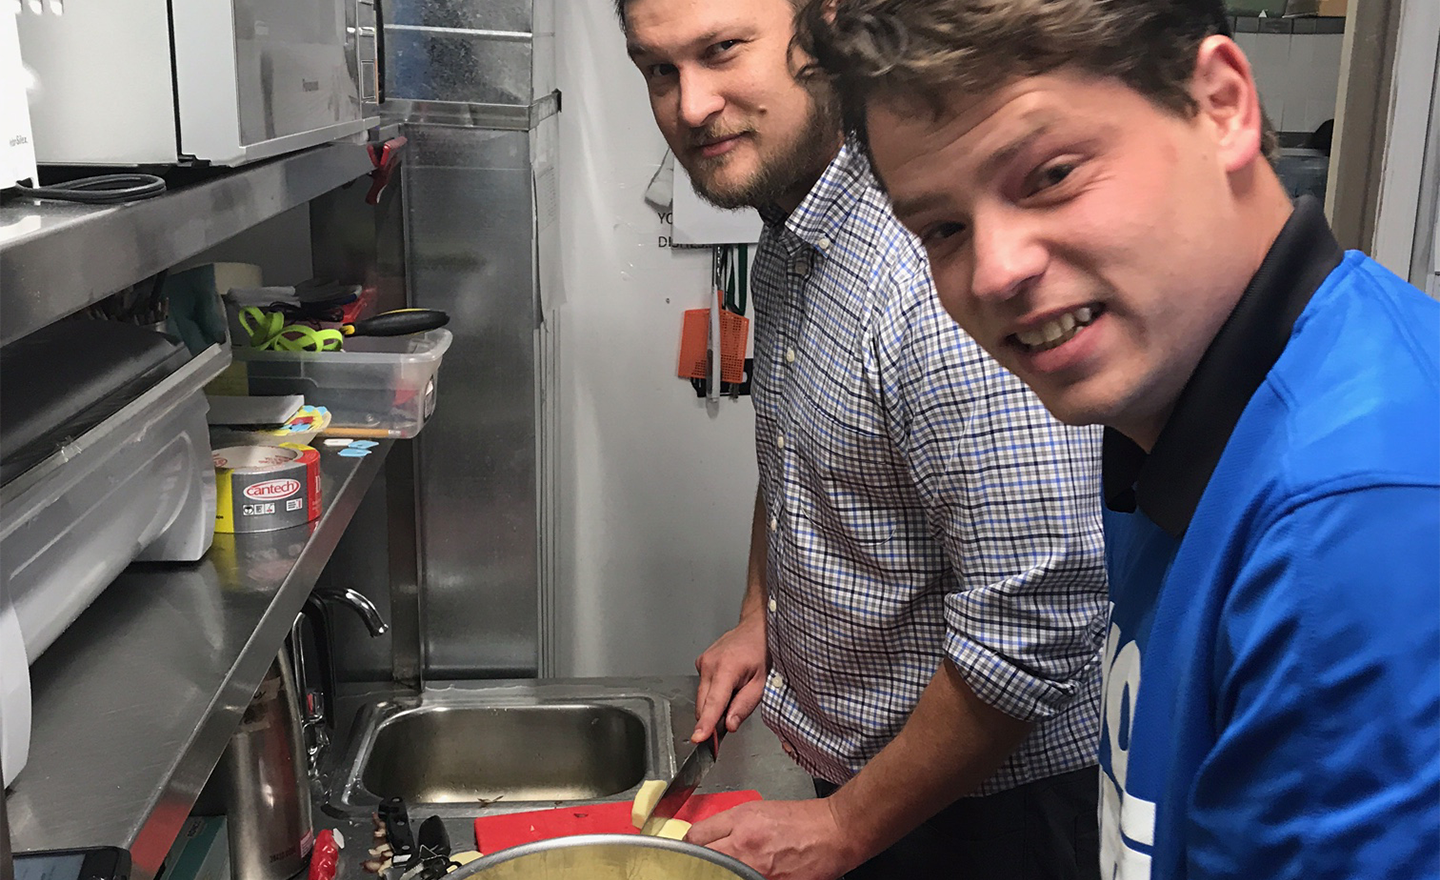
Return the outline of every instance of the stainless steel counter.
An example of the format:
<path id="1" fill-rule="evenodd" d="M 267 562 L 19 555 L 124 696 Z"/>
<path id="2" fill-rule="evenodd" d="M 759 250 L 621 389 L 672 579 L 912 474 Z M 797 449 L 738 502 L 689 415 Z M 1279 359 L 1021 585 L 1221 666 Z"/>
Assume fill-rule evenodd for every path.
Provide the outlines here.
<path id="1" fill-rule="evenodd" d="M 218 535 L 205 559 L 193 565 L 131 565 L 31 667 L 34 711 L 30 760 L 6 800 L 15 851 L 102 845 L 124 846 L 131 851 L 138 880 L 153 876 L 240 720 L 243 711 L 392 445 L 385 441 L 366 457 L 348 458 L 321 448 L 323 515 L 317 522 L 279 531 L 247 535 Z"/>

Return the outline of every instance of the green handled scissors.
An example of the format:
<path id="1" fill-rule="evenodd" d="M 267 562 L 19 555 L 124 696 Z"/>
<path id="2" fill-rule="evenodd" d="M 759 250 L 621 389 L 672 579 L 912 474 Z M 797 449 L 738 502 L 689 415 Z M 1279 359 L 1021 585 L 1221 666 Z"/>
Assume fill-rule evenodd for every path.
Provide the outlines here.
<path id="1" fill-rule="evenodd" d="M 333 329 L 318 330 L 302 324 L 287 324 L 285 316 L 279 312 L 266 311 L 258 307 L 250 306 L 240 310 L 239 319 L 242 327 L 249 336 L 252 348 L 271 351 L 332 351 L 341 349 L 344 335 L 341 331 Z"/>

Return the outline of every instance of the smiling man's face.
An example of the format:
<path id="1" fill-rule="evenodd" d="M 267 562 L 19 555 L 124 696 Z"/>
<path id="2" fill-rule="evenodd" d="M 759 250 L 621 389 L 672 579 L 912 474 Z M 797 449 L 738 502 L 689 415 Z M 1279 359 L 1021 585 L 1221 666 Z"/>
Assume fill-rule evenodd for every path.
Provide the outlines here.
<path id="1" fill-rule="evenodd" d="M 701 197 L 727 208 L 775 203 L 792 210 L 823 171 L 841 143 L 838 113 L 825 87 L 808 88 L 796 80 L 790 51 L 795 10 L 790 0 L 632 0 L 624 7 L 628 54 L 645 77 L 655 120 Z"/>
<path id="2" fill-rule="evenodd" d="M 902 222 L 920 237 L 929 255 L 937 290 L 948 312 L 999 362 L 1024 380 L 1059 419 L 1071 423 L 1112 425 L 1148 447 L 1254 268 L 1268 241 L 1250 241 L 1232 188 L 1245 185 L 1245 144 L 1237 145 L 1232 122 L 1203 111 L 1191 117 L 1160 107 L 1118 81 L 1065 70 L 1019 79 L 979 98 L 955 97 L 937 115 L 913 103 L 871 98 L 866 122 L 872 155 Z"/>

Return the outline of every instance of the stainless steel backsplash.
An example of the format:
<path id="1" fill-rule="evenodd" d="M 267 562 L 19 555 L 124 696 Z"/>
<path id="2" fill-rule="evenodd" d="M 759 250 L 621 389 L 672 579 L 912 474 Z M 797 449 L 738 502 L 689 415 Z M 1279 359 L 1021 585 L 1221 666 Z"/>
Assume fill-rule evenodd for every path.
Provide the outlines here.
<path id="1" fill-rule="evenodd" d="M 385 4 L 386 80 L 387 96 L 394 99 L 526 106 L 554 89 L 554 44 L 553 7 L 550 0 L 390 0 Z"/>

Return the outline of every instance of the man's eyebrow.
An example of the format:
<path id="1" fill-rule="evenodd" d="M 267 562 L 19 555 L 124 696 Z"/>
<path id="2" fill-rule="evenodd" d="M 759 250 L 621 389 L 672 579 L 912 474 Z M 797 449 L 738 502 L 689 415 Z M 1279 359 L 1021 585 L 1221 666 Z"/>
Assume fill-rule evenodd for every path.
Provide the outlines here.
<path id="1" fill-rule="evenodd" d="M 721 31 L 713 30 L 694 38 L 684 48 L 704 48 L 721 40 Z M 652 48 L 633 40 L 627 39 L 627 53 L 632 59 L 643 55 L 656 54 Z"/>
<path id="2" fill-rule="evenodd" d="M 932 191 L 899 200 L 892 200 L 892 209 L 894 214 L 903 221 L 907 218 L 941 206 L 949 201 L 943 193 Z"/>
<path id="3" fill-rule="evenodd" d="M 982 181 L 992 178 L 1008 163 L 1053 128 L 1054 122 L 1048 115 L 1036 117 L 1031 127 L 1010 140 L 986 158 L 979 167 L 979 176 Z M 904 219 L 948 204 L 948 196 L 934 191 L 908 198 L 894 199 L 892 193 L 892 209 L 897 218 Z"/>
<path id="4" fill-rule="evenodd" d="M 1026 131 L 1008 142 L 985 159 L 980 165 L 979 174 L 981 180 L 988 180 L 994 176 L 1007 164 L 1053 127 L 1053 120 L 1042 116 Z"/>

